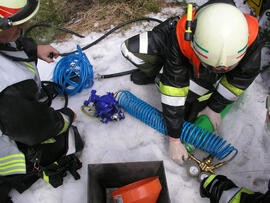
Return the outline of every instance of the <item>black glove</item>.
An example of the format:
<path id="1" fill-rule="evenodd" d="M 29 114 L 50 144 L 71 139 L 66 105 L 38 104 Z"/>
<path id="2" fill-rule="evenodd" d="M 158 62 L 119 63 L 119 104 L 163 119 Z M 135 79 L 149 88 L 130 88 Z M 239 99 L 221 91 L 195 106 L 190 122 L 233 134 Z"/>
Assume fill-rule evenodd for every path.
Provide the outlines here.
<path id="1" fill-rule="evenodd" d="M 218 203 L 222 194 L 223 191 L 228 190 L 232 188 L 237 187 L 233 182 L 226 177 L 221 175 L 210 175 L 210 176 L 204 179 L 201 184 L 200 189 L 200 193 L 201 197 L 206 197 L 210 198 L 210 202 L 213 203 Z"/>
<path id="2" fill-rule="evenodd" d="M 63 183 L 63 179 L 66 175 L 66 169 L 58 165 L 59 164 L 55 162 L 46 167 L 46 169 L 42 171 L 42 177 L 45 181 L 49 183 L 55 188 L 56 188 L 62 185 Z"/>
<path id="3" fill-rule="evenodd" d="M 80 176 L 78 172 L 76 171 L 78 170 L 82 167 L 82 163 L 80 161 L 76 156 L 75 154 L 71 154 L 71 155 L 66 156 L 60 160 L 58 162 L 59 166 L 65 167 L 67 171 L 69 171 L 74 178 L 76 180 L 80 179 Z"/>

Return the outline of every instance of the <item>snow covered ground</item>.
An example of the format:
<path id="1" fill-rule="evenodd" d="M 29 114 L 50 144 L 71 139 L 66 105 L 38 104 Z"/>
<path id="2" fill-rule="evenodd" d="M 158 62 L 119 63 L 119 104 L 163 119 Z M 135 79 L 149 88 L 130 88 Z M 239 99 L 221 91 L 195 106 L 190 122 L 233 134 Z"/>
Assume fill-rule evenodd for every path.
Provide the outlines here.
<path id="1" fill-rule="evenodd" d="M 87 203 L 87 164 L 164 160 L 167 180 L 171 202 L 175 203 L 190 202 L 188 203 L 209 202 L 209 200 L 201 198 L 199 194 L 199 182 L 194 178 L 187 176 L 186 169 L 188 165 L 181 166 L 172 161 L 168 156 L 168 140 L 158 132 L 126 113 L 126 118 L 118 122 L 102 123 L 96 118 L 90 118 L 81 112 L 80 107 L 89 96 L 92 89 L 97 90 L 97 95 L 103 95 L 109 92 L 115 92 L 121 89 L 128 90 L 141 99 L 160 110 L 160 95 L 154 85 L 137 86 L 130 82 L 129 75 L 115 78 L 96 81 L 91 89 L 87 89 L 69 98 L 69 105 L 77 114 L 76 124 L 85 142 L 85 147 L 80 158 L 84 165 L 79 171 L 82 179 L 75 181 L 69 174 L 64 180 L 64 184 L 60 187 L 55 189 L 41 179 L 34 184 L 31 188 L 22 194 L 12 190 L 12 198 L 15 203 L 32 203 L 36 202 L 47 203 Z M 237 184 L 255 191 L 265 192 L 270 175 L 270 137 L 264 130 L 265 117 L 266 113 L 265 102 L 268 90 L 263 87 L 262 80 L 259 75 L 256 80 L 233 106 L 226 116 L 218 133 L 221 136 L 239 150 L 238 156 L 231 162 L 222 168 L 216 170 L 217 173 L 227 175 Z M 144 22 L 140 25 L 135 25 L 129 30 L 112 34 L 107 38 L 85 52 L 93 66 L 94 74 L 110 74 L 136 68 L 123 58 L 120 52 L 120 45 L 126 39 L 136 34 L 142 33 L 154 27 L 156 22 Z M 100 37 L 103 33 L 95 33 L 85 33 L 86 39 L 81 39 L 76 37 L 64 43 L 52 45 L 62 53 L 74 50 L 78 44 L 82 47 Z M 163 9 L 160 13 L 149 16 L 164 20 L 170 16 L 181 15 L 185 12 L 181 8 Z M 39 60 L 39 69 L 43 80 L 51 79 L 54 66 L 59 59 L 54 63 L 49 65 Z M 59 98 L 53 103 L 57 109 L 64 103 Z M 238 3 L 243 11 L 248 11 L 247 6 Z M 195 1 L 199 5 L 207 1 Z"/>

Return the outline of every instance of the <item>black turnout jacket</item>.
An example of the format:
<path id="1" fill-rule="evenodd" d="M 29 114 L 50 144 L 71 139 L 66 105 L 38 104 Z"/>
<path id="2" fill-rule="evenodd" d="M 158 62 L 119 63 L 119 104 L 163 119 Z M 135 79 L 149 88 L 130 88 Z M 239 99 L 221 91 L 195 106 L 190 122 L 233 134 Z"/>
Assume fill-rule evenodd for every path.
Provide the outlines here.
<path id="1" fill-rule="evenodd" d="M 182 130 L 183 120 L 194 121 L 199 110 L 194 109 L 194 104 L 203 101 L 213 110 L 219 113 L 229 104 L 233 103 L 249 86 L 255 79 L 259 72 L 260 68 L 260 58 L 261 48 L 259 36 L 256 39 L 251 46 L 249 46 L 245 55 L 235 69 L 229 72 L 218 74 L 210 71 L 200 64 L 199 67 L 199 73 L 196 72 L 194 67 L 190 62 L 190 61 L 181 51 L 176 34 L 177 24 L 180 18 L 178 16 L 167 20 L 154 28 L 151 33 L 155 43 L 159 45 L 159 50 L 164 60 L 163 72 L 161 76 L 160 85 L 161 94 L 173 101 L 175 97 L 184 97 L 185 101 L 185 105 L 172 105 L 162 101 L 163 112 L 167 127 L 168 135 L 175 138 L 179 138 Z M 205 5 L 212 3 L 228 3 L 234 5 L 234 2 L 230 0 L 212 0 Z"/>

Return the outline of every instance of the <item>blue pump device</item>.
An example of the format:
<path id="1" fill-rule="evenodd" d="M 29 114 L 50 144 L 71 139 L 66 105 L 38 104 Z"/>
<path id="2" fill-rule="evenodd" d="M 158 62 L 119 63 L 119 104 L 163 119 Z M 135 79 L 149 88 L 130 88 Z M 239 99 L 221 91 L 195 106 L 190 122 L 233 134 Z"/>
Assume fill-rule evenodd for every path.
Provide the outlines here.
<path id="1" fill-rule="evenodd" d="M 81 108 L 83 112 L 89 116 L 101 117 L 101 122 L 106 123 L 110 121 L 117 121 L 121 120 L 125 118 L 124 114 L 119 107 L 117 102 L 114 97 L 114 94 L 110 92 L 107 93 L 107 95 L 100 96 L 96 95 L 96 90 L 92 90 L 90 96 L 88 100 L 84 101 L 84 105 Z M 86 108 L 87 109 L 89 110 L 87 112 Z"/>

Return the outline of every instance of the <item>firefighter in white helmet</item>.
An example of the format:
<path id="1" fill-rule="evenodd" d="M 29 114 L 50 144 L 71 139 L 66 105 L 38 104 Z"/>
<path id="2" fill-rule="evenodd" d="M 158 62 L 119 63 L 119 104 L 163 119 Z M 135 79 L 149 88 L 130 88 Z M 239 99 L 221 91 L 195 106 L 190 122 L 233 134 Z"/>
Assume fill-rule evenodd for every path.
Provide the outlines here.
<path id="1" fill-rule="evenodd" d="M 184 146 L 179 138 L 181 134 L 183 121 L 194 122 L 198 115 L 204 114 L 208 116 L 216 130 L 221 124 L 221 112 L 227 105 L 232 103 L 238 99 L 241 94 L 245 91 L 258 75 L 260 67 L 260 46 L 258 34 L 258 23 L 256 18 L 242 12 L 237 8 L 232 0 L 211 0 L 197 9 L 187 15 L 181 17 L 174 17 L 168 19 L 148 32 L 134 36 L 126 40 L 121 46 L 122 54 L 133 64 L 138 67 L 139 71 L 132 73 L 131 79 L 135 84 L 142 85 L 157 82 L 159 86 L 163 113 L 167 127 L 169 139 L 169 154 L 171 158 L 181 164 L 188 158 L 188 154 Z M 187 38 L 185 39 L 186 30 L 188 31 Z"/>

